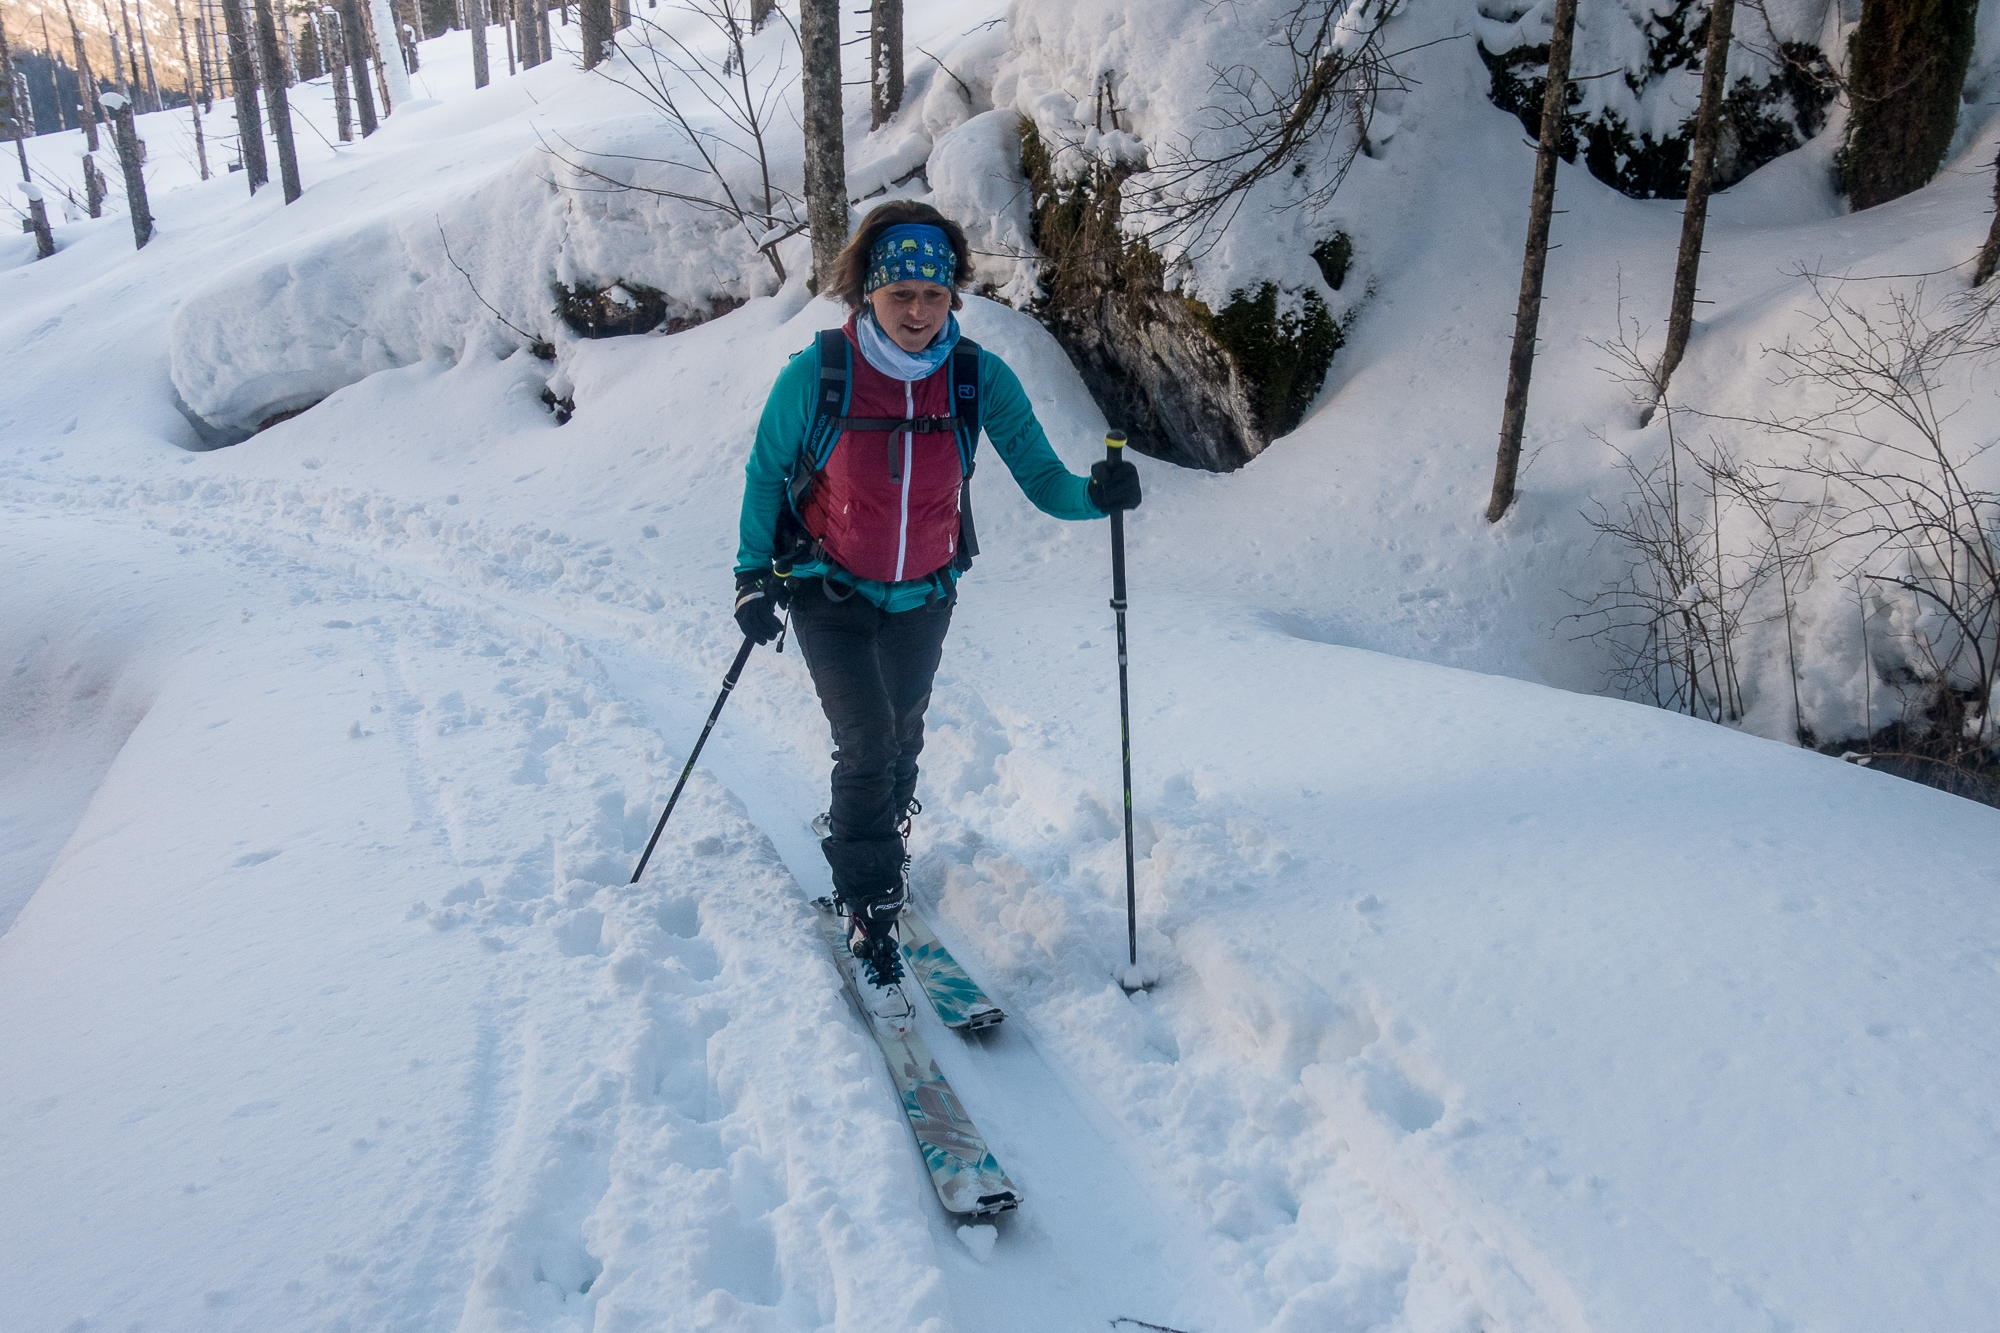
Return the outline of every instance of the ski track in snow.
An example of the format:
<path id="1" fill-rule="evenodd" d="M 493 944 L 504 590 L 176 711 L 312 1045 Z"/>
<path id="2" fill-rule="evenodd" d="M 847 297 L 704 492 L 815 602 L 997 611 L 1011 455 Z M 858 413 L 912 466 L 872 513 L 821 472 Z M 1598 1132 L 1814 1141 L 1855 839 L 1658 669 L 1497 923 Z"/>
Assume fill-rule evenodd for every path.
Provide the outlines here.
<path id="1" fill-rule="evenodd" d="M 924 1017 L 926 1039 L 1028 1201 L 983 1261 L 934 1202 L 876 1049 L 846 1007 L 805 905 L 827 886 L 798 794 L 824 790 L 810 740 L 746 734 L 746 708 L 727 713 L 641 886 L 623 884 L 705 709 L 710 662 L 656 656 L 655 594 L 612 571 L 593 546 L 548 531 L 499 533 L 379 494 L 222 477 L 200 485 L 102 479 L 89 491 L 37 495 L 35 510 L 138 525 L 282 582 L 282 599 L 310 620 L 313 656 L 364 662 L 345 744 L 394 750 L 371 767 L 398 775 L 411 833 L 456 881 L 399 913 L 405 929 L 434 935 L 479 1017 L 457 1071 L 457 1102 L 419 1149 L 460 1213 L 407 1256 L 392 1235 L 328 1256 L 302 1301 L 395 1327 L 530 1328 L 816 1328 L 851 1310 L 872 1327 L 1097 1328 L 1118 1315 L 1195 1328 L 1479 1327 L 1468 1280 L 1340 1160 L 1343 1143 L 1290 1064 L 1272 1077 L 1237 1066 L 1175 1071 L 1179 1048 L 1145 995 L 1129 1000 L 1101 976 L 1055 975 L 1028 956 L 1100 955 L 1088 937 L 1122 939 L 1122 884 L 1080 921 L 1036 884 L 1072 841 L 1057 826 L 1082 820 L 1096 841 L 1119 836 L 1111 811 L 1034 755 L 1036 726 L 941 678 L 925 781 L 957 796 L 920 820 L 915 884 L 948 943 L 1015 1015 L 1001 1030 L 968 1040 Z M 1251 1030 L 1319 1022 L 1334 1007 L 1315 984 L 1230 958 L 1225 947 L 1196 968 Z M 1252 830 L 1148 819 L 1140 847 L 1150 874 L 1168 846 L 1206 874 L 1253 874 L 1284 854 Z M 1101 988 L 1053 1042 L 1037 1023 L 1038 995 Z M 1221 1181 L 1237 1182 L 1208 1228 L 1192 1221 Z M 1369 1019 L 1346 1019 L 1343 1058 L 1372 1041 Z M 1019 843 L 1002 826 L 1008 809 L 1034 812 Z M 1141 943 L 1150 959 L 1175 947 L 1150 928 Z M 418 1290 L 438 1287 L 430 1310 L 408 1314 Z"/>

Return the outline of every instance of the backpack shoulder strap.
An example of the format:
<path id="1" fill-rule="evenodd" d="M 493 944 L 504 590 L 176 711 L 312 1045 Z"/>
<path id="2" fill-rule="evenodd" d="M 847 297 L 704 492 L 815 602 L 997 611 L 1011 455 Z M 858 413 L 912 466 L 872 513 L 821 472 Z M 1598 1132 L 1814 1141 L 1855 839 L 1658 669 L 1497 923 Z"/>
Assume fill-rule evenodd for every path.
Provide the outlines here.
<path id="1" fill-rule="evenodd" d="M 839 424 L 847 415 L 852 393 L 852 349 L 842 329 L 822 330 L 817 336 L 820 364 L 820 373 L 813 418 L 806 433 L 804 454 L 814 471 L 823 466 L 839 434 Z"/>
<path id="2" fill-rule="evenodd" d="M 794 514 L 802 514 L 818 474 L 840 438 L 852 391 L 851 348 L 842 330 L 821 330 L 816 339 L 821 367 L 811 417 L 787 483 L 787 494 Z"/>
<path id="3" fill-rule="evenodd" d="M 976 462 L 975 456 L 981 428 L 980 371 L 980 346 L 971 339 L 961 336 L 950 357 L 948 383 L 954 415 L 958 421 L 957 435 L 961 458 L 960 533 L 952 567 L 961 573 L 969 569 L 973 558 L 980 553 L 971 506 L 970 481 Z"/>
<path id="4" fill-rule="evenodd" d="M 980 390 L 980 346 L 969 338 L 961 336 L 951 353 L 949 382 L 953 415 L 959 422 L 957 433 L 961 456 L 962 474 L 968 478 L 974 471 L 977 446 L 982 426 Z"/>

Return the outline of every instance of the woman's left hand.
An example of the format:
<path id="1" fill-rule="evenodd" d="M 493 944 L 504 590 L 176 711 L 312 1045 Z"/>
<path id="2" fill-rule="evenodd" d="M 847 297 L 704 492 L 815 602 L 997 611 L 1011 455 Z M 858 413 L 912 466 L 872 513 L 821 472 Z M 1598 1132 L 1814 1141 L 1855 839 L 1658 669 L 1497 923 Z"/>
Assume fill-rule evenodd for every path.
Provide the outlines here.
<path id="1" fill-rule="evenodd" d="M 1141 488 L 1137 469 L 1132 463 L 1121 459 L 1115 462 L 1107 460 L 1093 464 L 1087 490 L 1089 500 L 1106 514 L 1137 508 L 1141 502 Z"/>

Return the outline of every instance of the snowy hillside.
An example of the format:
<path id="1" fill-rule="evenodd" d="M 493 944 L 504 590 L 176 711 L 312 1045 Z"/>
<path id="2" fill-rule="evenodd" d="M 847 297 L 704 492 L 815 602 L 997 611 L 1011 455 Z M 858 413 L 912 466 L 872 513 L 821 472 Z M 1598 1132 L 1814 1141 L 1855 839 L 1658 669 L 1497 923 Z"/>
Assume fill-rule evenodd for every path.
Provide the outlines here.
<path id="1" fill-rule="evenodd" d="M 1680 215 L 1565 167 L 1521 502 L 1501 526 L 1483 523 L 1534 151 L 1487 95 L 1471 4 L 1412 10 L 1411 92 L 1339 196 L 1368 293 L 1307 423 L 1234 474 L 1144 466 L 1147 501 L 1128 521 L 1140 956 L 1159 984 L 1127 997 L 1117 707 L 1105 529 L 1044 519 L 995 466 L 979 471 L 980 539 L 930 710 L 913 885 L 944 941 L 1011 1016 L 987 1036 L 923 1033 L 1027 1203 L 989 1228 L 959 1229 L 936 1205 L 883 1067 L 811 925 L 827 872 L 806 822 L 826 803 L 827 727 L 796 651 L 755 653 L 642 884 L 625 882 L 739 641 L 728 598 L 744 457 L 772 377 L 839 310 L 806 294 L 803 237 L 781 243 L 782 285 L 747 238 L 638 196 L 575 194 L 543 144 L 631 152 L 657 123 L 631 93 L 559 60 L 473 94 L 464 33 L 426 43 L 416 102 L 352 147 L 302 136 L 303 200 L 193 178 L 174 113 L 145 118 L 159 235 L 137 253 L 124 217 L 61 224 L 54 259 L 0 237 L 0 662 L 0 1124 L 7 1329 L 1050 1329 L 1547 1331 L 1979 1329 L 2000 1303 L 2000 1053 L 1989 1032 L 2000 945 L 2000 812 L 1784 744 L 1794 708 L 1777 639 L 1758 639 L 1736 730 L 1599 695 L 1608 660 L 1566 617 L 1623 563 L 1579 513 L 1627 485 L 1613 450 L 1661 451 L 1600 347 L 1640 312 L 1657 349 Z M 977 213 L 984 281 L 1024 300 L 1014 120 L 1081 104 L 1107 51 L 1141 112 L 1209 55 L 1255 44 L 1220 9 L 969 1 L 916 13 L 909 109 L 876 134 L 849 103 L 850 176 Z M 1698 334 L 1676 384 L 1717 416 L 1776 409 L 1762 350 L 1812 327 L 1798 266 L 1863 275 L 1862 297 L 1963 262 L 1985 234 L 2000 123 L 1983 97 L 1933 186 L 1852 216 L 1825 184 L 1834 142 L 1821 137 L 1716 199 Z M 1014 367 L 1072 471 L 1099 457 L 1106 423 L 1051 335 L 1008 303 L 969 297 L 965 329 Z M 706 321 L 683 332 L 586 342 L 553 317 L 549 282 L 649 281 Z M 1832 653 L 1801 684 L 1824 736 L 1863 699 Z M 1972 439 L 2000 431 L 1990 381 L 1951 381 Z M 75 175 L 74 132 L 28 141 L 40 170 Z M 1978 69 L 2000 71 L 2000 11 L 1987 2 Z M 1845 643 L 1830 590 L 1804 630 Z M 297 89 L 299 116 L 328 131 L 328 93 Z"/>

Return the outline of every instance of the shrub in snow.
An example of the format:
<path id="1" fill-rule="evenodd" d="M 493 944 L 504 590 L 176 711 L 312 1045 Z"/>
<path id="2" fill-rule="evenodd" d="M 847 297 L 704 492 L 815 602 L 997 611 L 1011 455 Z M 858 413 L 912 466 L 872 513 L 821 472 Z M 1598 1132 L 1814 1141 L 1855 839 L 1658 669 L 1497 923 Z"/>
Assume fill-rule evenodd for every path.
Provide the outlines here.
<path id="1" fill-rule="evenodd" d="M 1707 23 L 1706 0 L 1611 0 L 1578 27 L 1561 153 L 1566 162 L 1582 161 L 1594 177 L 1633 198 L 1682 197 L 1687 192 Z M 1835 16 L 1824 0 L 1787 0 L 1745 9 L 1737 24 L 1715 166 L 1715 187 L 1723 189 L 1812 138 L 1825 127 L 1837 80 L 1816 39 Z M 1528 136 L 1539 137 L 1549 52 L 1547 5 L 1518 2 L 1481 6 L 1477 48 L 1491 75 L 1490 98 L 1495 105 L 1518 116 Z"/>

